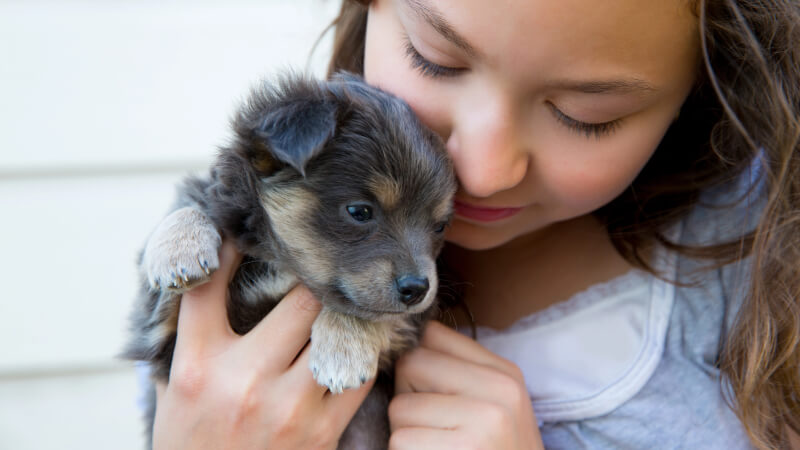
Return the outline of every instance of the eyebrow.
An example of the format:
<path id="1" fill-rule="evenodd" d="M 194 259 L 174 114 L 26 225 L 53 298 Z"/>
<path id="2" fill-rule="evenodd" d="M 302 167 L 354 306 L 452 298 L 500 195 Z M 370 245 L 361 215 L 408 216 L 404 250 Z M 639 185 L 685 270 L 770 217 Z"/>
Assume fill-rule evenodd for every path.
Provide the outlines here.
<path id="1" fill-rule="evenodd" d="M 448 41 L 472 57 L 478 57 L 480 54 L 469 42 L 456 32 L 452 25 L 448 22 L 440 12 L 423 0 L 405 0 L 408 5 L 418 16 L 424 20 Z"/>
<path id="2" fill-rule="evenodd" d="M 568 90 L 591 94 L 607 94 L 630 93 L 645 93 L 659 91 L 656 87 L 644 80 L 636 78 L 625 79 L 582 81 L 576 81 L 570 80 L 554 82 L 548 85 L 551 89 Z"/>

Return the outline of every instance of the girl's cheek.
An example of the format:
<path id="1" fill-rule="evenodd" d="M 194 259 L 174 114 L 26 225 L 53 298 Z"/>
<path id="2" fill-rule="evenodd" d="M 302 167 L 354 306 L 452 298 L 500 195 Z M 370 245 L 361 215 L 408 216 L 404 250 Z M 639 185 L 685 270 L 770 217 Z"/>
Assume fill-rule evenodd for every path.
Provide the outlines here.
<path id="1" fill-rule="evenodd" d="M 628 119 L 627 123 L 613 134 L 597 138 L 588 138 L 566 135 L 558 132 L 550 134 L 549 149 L 563 149 L 558 152 L 544 152 L 536 159 L 539 163 L 536 175 L 540 177 L 541 184 L 550 194 L 552 199 L 560 204 L 564 214 L 568 212 L 586 214 L 610 203 L 631 184 L 654 153 L 674 117 L 673 106 L 662 106 Z"/>
<path id="2" fill-rule="evenodd" d="M 591 212 L 607 204 L 619 195 L 630 185 L 654 152 L 656 143 L 638 141 L 630 142 L 625 145 L 612 139 L 605 146 L 593 141 L 594 148 L 587 148 L 572 152 L 554 153 L 551 159 L 539 158 L 536 174 L 549 202 L 553 204 L 559 212 L 560 219 L 565 219 Z"/>
<path id="3" fill-rule="evenodd" d="M 581 169 L 580 166 L 564 167 L 560 170 L 556 169 L 544 173 L 542 183 L 550 195 L 548 200 L 553 202 L 560 217 L 555 218 L 563 220 L 589 213 L 607 204 L 621 193 L 628 186 L 635 176 L 635 172 L 620 172 L 615 168 L 602 165 L 596 165 L 592 168 Z"/>

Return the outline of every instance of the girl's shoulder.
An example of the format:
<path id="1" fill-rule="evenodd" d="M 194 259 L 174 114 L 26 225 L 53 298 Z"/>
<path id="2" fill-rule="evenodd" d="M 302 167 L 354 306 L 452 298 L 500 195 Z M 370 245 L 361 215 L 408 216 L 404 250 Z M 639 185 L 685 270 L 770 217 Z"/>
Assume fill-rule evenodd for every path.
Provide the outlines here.
<path id="1" fill-rule="evenodd" d="M 676 282 L 668 283 L 652 275 L 640 282 L 648 287 L 625 309 L 615 313 L 630 320 L 637 307 L 643 320 L 631 330 L 649 330 L 653 337 L 650 342 L 641 339 L 640 355 L 657 355 L 657 360 L 647 374 L 646 380 L 638 384 L 634 393 L 618 400 L 614 409 L 604 413 L 547 422 L 542 425 L 542 435 L 547 448 L 572 448 L 586 446 L 593 448 L 629 448 L 633 447 L 735 449 L 751 447 L 743 427 L 727 403 L 725 384 L 720 380 L 719 355 L 748 287 L 749 258 L 709 269 L 710 262 L 669 251 L 661 251 L 656 266 L 665 277 Z M 665 233 L 669 239 L 683 245 L 707 245 L 727 242 L 755 229 L 764 205 L 762 175 L 756 163 L 735 178 L 703 193 L 699 203 L 687 216 Z M 609 386 L 593 395 L 595 399 L 607 396 L 610 389 L 621 390 L 628 386 Z M 632 364 L 620 379 L 636 380 L 630 374 L 645 367 Z M 663 324 L 658 328 L 647 323 Z M 633 292 L 629 285 L 624 292 Z"/>
<path id="2" fill-rule="evenodd" d="M 759 157 L 755 159 L 733 178 L 701 193 L 697 204 L 680 224 L 682 228 L 678 243 L 689 246 L 720 244 L 734 240 L 754 230 L 757 225 L 766 202 L 766 186 L 764 180 L 765 175 Z"/>
<path id="3" fill-rule="evenodd" d="M 714 364 L 725 339 L 734 322 L 749 289 L 751 273 L 751 257 L 745 257 L 723 265 L 717 261 L 678 253 L 676 257 L 675 276 L 677 283 L 675 296 L 677 312 L 674 316 L 678 320 L 670 326 L 675 334 L 694 341 L 697 352 L 705 352 L 707 361 Z M 763 171 L 757 158 L 734 179 L 708 190 L 702 194 L 698 203 L 679 225 L 680 229 L 676 243 L 687 246 L 706 246 L 732 243 L 737 249 L 739 239 L 756 229 L 766 204 L 766 190 Z"/>

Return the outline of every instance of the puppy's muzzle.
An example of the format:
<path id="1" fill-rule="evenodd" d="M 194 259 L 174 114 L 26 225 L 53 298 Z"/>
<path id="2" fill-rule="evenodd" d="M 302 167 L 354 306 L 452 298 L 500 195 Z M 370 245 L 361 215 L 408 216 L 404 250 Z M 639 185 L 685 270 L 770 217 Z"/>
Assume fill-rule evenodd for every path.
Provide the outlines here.
<path id="1" fill-rule="evenodd" d="M 416 305 L 424 299 L 429 289 L 429 278 L 411 275 L 407 275 L 396 279 L 395 282 L 395 287 L 399 295 L 399 298 L 402 303 L 409 307 Z"/>

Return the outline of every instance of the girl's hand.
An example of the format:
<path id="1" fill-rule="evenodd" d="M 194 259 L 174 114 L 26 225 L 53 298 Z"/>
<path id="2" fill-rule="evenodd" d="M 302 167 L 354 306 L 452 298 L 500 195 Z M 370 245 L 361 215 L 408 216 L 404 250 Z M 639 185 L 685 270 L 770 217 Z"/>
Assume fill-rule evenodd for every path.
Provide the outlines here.
<path id="1" fill-rule="evenodd" d="M 431 322 L 427 327 L 420 346 L 400 359 L 396 367 L 396 394 L 389 407 L 391 430 L 390 449 L 544 449 L 521 371 L 516 365 L 492 353 L 474 341 L 437 322 Z"/>
<path id="2" fill-rule="evenodd" d="M 333 449 L 346 426 L 370 389 L 372 383 L 334 396 L 315 382 L 308 367 L 308 343 L 312 324 L 322 307 L 303 286 L 295 288 L 248 334 L 239 337 L 230 327 L 226 311 L 227 288 L 241 257 L 230 242 L 224 242 L 220 251 L 220 268 L 211 276 L 211 281 L 184 294 L 181 302 L 176 342 L 169 383 L 157 386 L 157 408 L 153 435 L 155 449 Z"/>

